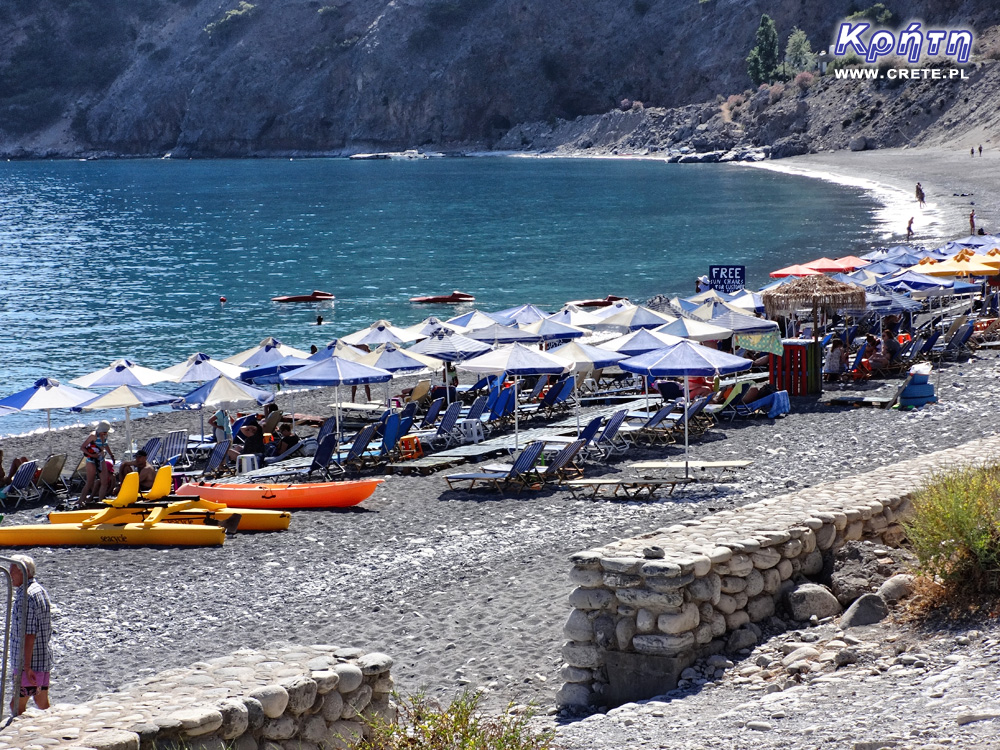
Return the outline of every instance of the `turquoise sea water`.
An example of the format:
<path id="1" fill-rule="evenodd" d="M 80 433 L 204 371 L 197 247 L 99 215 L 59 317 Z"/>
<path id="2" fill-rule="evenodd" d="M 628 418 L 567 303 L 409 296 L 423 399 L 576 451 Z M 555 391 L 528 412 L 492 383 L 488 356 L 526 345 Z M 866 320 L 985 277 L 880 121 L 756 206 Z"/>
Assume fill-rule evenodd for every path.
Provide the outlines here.
<path id="1" fill-rule="evenodd" d="M 0 164 L 0 359 L 4 364 L 0 395 L 13 393 L 45 375 L 68 380 L 125 355 L 148 367 L 166 367 L 199 350 L 223 358 L 272 335 L 304 350 L 384 318 L 405 326 L 432 314 L 446 317 L 469 308 L 410 305 L 408 297 L 461 290 L 476 295 L 479 309 L 495 310 L 529 301 L 555 311 L 565 300 L 622 293 L 639 302 L 657 293 L 692 294 L 694 279 L 713 263 L 746 263 L 750 284 L 761 285 L 773 268 L 826 255 L 835 258 L 873 245 L 877 232 L 873 199 L 860 191 L 798 177 L 720 165 L 672 165 L 651 161 L 489 158 L 365 162 L 338 160 L 11 162 Z M 335 305 L 278 305 L 270 296 L 327 289 L 338 297 Z M 0 417 L 0 434 L 19 433 L 44 425 L 45 413 L 31 412 Z M 80 415 L 54 413 L 53 423 L 77 422 Z M 327 321 L 321 328 L 313 324 L 318 313 Z"/>

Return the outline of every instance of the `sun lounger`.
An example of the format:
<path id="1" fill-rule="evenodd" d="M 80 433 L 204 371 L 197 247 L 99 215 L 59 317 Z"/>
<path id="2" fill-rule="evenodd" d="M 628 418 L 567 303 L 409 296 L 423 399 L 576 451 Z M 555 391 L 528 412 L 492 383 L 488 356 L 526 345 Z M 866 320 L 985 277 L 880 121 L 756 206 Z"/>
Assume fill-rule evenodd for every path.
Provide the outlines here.
<path id="1" fill-rule="evenodd" d="M 753 464 L 753 460 L 731 460 L 709 461 L 695 460 L 691 461 L 671 460 L 658 461 L 654 460 L 633 463 L 628 466 L 641 471 L 656 470 L 684 470 L 686 466 L 689 472 L 700 472 L 704 474 L 711 474 L 716 481 L 720 479 L 726 474 L 735 474 L 737 470 L 745 469 Z"/>
<path id="2" fill-rule="evenodd" d="M 37 461 L 26 461 L 19 466 L 8 485 L 0 491 L 0 507 L 7 508 L 7 503 L 13 500 L 15 509 L 24 501 L 38 498 L 40 493 L 34 482 Z"/>
<path id="3" fill-rule="evenodd" d="M 66 453 L 49 456 L 42 468 L 35 485 L 41 496 L 60 497 L 69 493 L 69 488 L 62 478 L 62 473 L 67 457 Z"/>
<path id="4" fill-rule="evenodd" d="M 671 495 L 677 486 L 687 484 L 694 481 L 691 477 L 672 477 L 674 478 L 638 479 L 619 479 L 603 478 L 571 480 L 565 483 L 575 498 L 577 491 L 585 492 L 589 491 L 589 496 L 593 498 L 605 496 L 605 490 L 610 491 L 610 497 L 621 497 L 621 499 L 651 499 L 660 488 L 669 486 Z"/>
<path id="5" fill-rule="evenodd" d="M 164 438 L 156 465 L 159 466 L 168 463 L 176 467 L 191 465 L 186 457 L 188 430 L 179 430 L 167 433 L 166 437 Z"/>
<path id="6" fill-rule="evenodd" d="M 487 466 L 481 471 L 459 474 L 447 475 L 445 479 L 450 489 L 455 489 L 454 483 L 461 482 L 470 482 L 467 489 L 471 489 L 478 483 L 492 485 L 499 493 L 505 486 L 516 485 L 520 490 L 530 485 L 530 473 L 542 452 L 543 445 L 539 440 L 526 446 L 519 455 L 513 464 L 503 470 L 489 470 Z"/>
<path id="7" fill-rule="evenodd" d="M 184 478 L 187 481 L 193 478 L 202 478 L 213 477 L 221 473 L 226 462 L 228 451 L 231 445 L 231 441 L 227 440 L 223 440 L 216 444 L 209 455 L 204 469 L 200 471 L 184 471 L 172 472 L 172 476 Z"/>
<path id="8" fill-rule="evenodd" d="M 419 431 L 413 434 L 424 444 L 436 449 L 439 442 L 442 447 L 451 445 L 460 439 L 461 434 L 457 427 L 458 419 L 462 409 L 462 402 L 452 402 L 445 411 L 440 423 L 435 430 Z"/>
<path id="9" fill-rule="evenodd" d="M 627 423 L 621 425 L 618 432 L 624 437 L 633 441 L 647 441 L 651 444 L 659 442 L 666 444 L 675 442 L 670 429 L 662 429 L 661 426 L 674 409 L 675 405 L 672 401 L 650 416 L 641 424 L 636 425 Z"/>
<path id="10" fill-rule="evenodd" d="M 593 440 L 590 447 L 606 462 L 615 454 L 624 454 L 630 446 L 626 438 L 619 436 L 619 430 L 627 414 L 627 410 L 621 410 L 611 415 L 600 434 Z"/>

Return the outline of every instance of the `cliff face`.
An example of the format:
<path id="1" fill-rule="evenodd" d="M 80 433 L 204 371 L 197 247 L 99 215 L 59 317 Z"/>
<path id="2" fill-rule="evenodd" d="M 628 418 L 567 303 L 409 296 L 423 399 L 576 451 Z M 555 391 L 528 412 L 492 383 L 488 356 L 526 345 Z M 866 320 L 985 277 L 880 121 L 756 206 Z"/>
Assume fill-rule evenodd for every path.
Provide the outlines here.
<path id="1" fill-rule="evenodd" d="M 837 20 L 856 7 L 848 0 L 821 3 L 799 0 L 442 0 L 60 0 L 15 0 L 0 7 L 0 151 L 12 155 L 71 155 L 88 154 L 236 156 L 313 152 L 332 153 L 377 148 L 491 146 L 518 122 L 567 120 L 609 111 L 625 97 L 663 108 L 704 101 L 748 87 L 745 60 L 763 11 L 776 19 L 782 41 L 794 24 L 807 31 L 816 49 L 827 46 Z M 929 23 L 985 26 L 998 22 L 994 0 L 915 0 L 890 4 L 900 17 L 921 17 Z"/>

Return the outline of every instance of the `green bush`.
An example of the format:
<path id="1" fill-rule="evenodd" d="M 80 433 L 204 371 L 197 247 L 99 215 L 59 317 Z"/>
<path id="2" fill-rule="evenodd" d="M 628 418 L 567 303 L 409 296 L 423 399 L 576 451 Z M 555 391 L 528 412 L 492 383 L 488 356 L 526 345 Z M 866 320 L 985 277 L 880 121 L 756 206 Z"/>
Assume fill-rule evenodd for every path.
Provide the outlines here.
<path id="1" fill-rule="evenodd" d="M 908 536 L 924 572 L 940 580 L 950 594 L 960 598 L 994 596 L 1000 592 L 1000 465 L 985 468 L 968 469 L 935 478 L 929 485 L 915 493 L 913 500 L 914 512 L 905 524 Z"/>
<path id="2" fill-rule="evenodd" d="M 546 750 L 553 747 L 554 731 L 536 732 L 529 727 L 533 714 L 529 712 L 517 715 L 505 714 L 498 716 L 483 715 L 479 710 L 481 699 L 480 694 L 466 692 L 456 698 L 445 710 L 423 695 L 404 698 L 394 695 L 399 708 L 399 721 L 391 722 L 377 717 L 369 721 L 372 735 L 361 744 L 362 750 Z"/>
<path id="3" fill-rule="evenodd" d="M 224 31 L 230 31 L 233 27 L 236 21 L 250 17 L 256 11 L 256 6 L 250 3 L 245 0 L 241 0 L 238 6 L 226 12 L 219 20 L 209 24 L 203 29 L 209 36 Z"/>
<path id="4" fill-rule="evenodd" d="M 848 21 L 856 22 L 868 20 L 878 25 L 885 26 L 893 25 L 896 15 L 882 3 L 877 3 L 867 8 L 856 12 L 851 12 L 847 17 Z"/>

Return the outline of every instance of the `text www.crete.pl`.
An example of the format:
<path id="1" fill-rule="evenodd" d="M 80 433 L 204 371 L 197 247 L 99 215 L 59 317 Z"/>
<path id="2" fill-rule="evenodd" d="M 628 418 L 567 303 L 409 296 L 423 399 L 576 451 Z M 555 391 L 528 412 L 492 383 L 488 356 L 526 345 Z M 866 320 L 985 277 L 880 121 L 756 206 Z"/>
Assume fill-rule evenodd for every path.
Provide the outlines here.
<path id="1" fill-rule="evenodd" d="M 880 70 L 876 68 L 846 68 L 834 70 L 835 79 L 866 80 L 877 80 L 881 79 L 898 80 L 966 80 L 970 77 L 964 68 L 890 68 L 886 70 Z"/>

